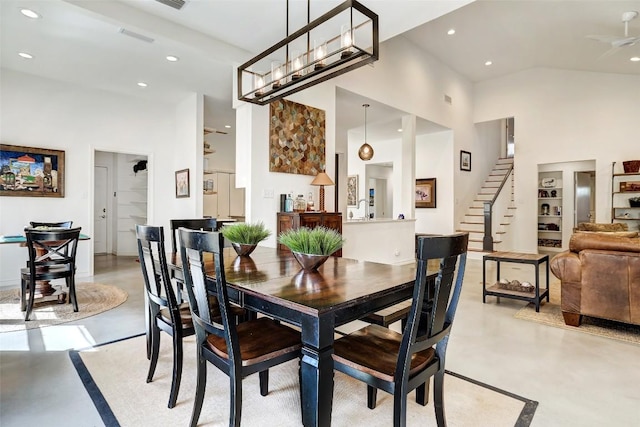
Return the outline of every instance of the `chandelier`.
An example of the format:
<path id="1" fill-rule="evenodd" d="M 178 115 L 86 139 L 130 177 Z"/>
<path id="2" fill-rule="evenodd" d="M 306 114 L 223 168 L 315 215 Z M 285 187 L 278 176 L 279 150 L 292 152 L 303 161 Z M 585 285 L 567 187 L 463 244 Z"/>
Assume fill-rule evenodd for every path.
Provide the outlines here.
<path id="1" fill-rule="evenodd" d="M 313 21 L 309 22 L 310 0 L 307 0 L 307 24 L 284 39 L 237 68 L 237 87 L 238 99 L 256 104 L 263 105 L 292 94 L 377 60 L 379 52 L 378 15 L 355 0 L 348 0 Z M 288 35 L 289 4 L 287 0 L 287 33 Z"/>

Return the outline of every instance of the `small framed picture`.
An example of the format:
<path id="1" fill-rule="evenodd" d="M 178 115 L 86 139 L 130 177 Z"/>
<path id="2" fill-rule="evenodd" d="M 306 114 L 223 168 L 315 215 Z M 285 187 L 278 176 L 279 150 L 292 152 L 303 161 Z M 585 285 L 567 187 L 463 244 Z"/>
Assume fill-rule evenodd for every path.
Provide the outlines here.
<path id="1" fill-rule="evenodd" d="M 470 152 L 461 150 L 460 153 L 460 170 L 467 171 L 471 171 L 471 154 Z"/>
<path id="2" fill-rule="evenodd" d="M 358 175 L 350 175 L 347 179 L 347 206 L 352 207 L 356 207 L 358 204 Z"/>
<path id="3" fill-rule="evenodd" d="M 190 197 L 189 169 L 184 169 L 175 172 L 175 184 L 176 198 L 186 198 Z"/>
<path id="4" fill-rule="evenodd" d="M 436 178 L 431 178 L 427 179 L 416 179 L 415 194 L 415 208 L 436 208 Z"/>

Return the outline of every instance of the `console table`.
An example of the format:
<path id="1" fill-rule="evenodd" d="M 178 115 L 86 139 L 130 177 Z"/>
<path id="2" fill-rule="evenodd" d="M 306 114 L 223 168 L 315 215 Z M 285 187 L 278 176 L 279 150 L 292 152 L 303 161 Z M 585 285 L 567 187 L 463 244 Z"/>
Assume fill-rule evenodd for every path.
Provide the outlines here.
<path id="1" fill-rule="evenodd" d="M 486 303 L 486 295 L 496 296 L 499 302 L 500 297 L 522 300 L 534 303 L 536 308 L 536 312 L 539 312 L 540 303 L 545 297 L 549 302 L 549 256 L 547 255 L 510 252 L 494 252 L 483 256 L 483 303 Z M 497 269 L 496 282 L 500 281 L 500 263 L 504 262 L 535 265 L 535 289 L 534 293 L 506 289 L 500 288 L 498 283 L 487 287 L 486 276 L 486 265 L 487 261 L 495 261 Z M 546 268 L 546 288 L 541 290 L 539 284 L 539 268 L 541 264 L 545 264 Z"/>

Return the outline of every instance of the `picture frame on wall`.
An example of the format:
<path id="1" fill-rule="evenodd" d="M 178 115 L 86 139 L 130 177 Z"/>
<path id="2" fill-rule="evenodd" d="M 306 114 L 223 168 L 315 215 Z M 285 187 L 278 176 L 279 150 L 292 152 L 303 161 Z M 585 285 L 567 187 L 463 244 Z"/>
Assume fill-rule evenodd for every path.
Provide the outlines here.
<path id="1" fill-rule="evenodd" d="M 436 208 L 436 178 L 430 178 L 426 179 L 416 179 L 415 192 L 415 208 Z"/>
<path id="2" fill-rule="evenodd" d="M 347 206 L 352 207 L 357 207 L 358 203 L 358 175 L 351 175 L 347 177 Z"/>
<path id="3" fill-rule="evenodd" d="M 470 152 L 461 150 L 460 153 L 460 170 L 467 171 L 471 171 L 471 154 Z"/>
<path id="4" fill-rule="evenodd" d="M 27 197 L 50 197 L 63 198 L 65 194 L 65 152 L 61 150 L 56 150 L 32 147 L 19 146 L 0 144 L 0 196 Z"/>
<path id="5" fill-rule="evenodd" d="M 189 173 L 189 169 L 184 169 L 175 172 L 175 186 L 176 198 L 186 198 L 190 197 L 190 188 Z"/>

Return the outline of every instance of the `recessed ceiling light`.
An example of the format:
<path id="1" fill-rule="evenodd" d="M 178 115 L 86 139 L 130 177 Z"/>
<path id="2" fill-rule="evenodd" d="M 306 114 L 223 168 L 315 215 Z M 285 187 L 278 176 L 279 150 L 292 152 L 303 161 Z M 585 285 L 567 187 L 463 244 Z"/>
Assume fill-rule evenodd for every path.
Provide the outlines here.
<path id="1" fill-rule="evenodd" d="M 25 16 L 34 19 L 40 18 L 40 15 L 34 11 L 29 9 L 24 8 L 19 11 Z"/>
<path id="2" fill-rule="evenodd" d="M 24 52 L 19 52 L 18 55 L 23 58 L 28 59 L 33 59 L 33 56 L 31 54 Z"/>
<path id="3" fill-rule="evenodd" d="M 404 130 L 402 128 L 398 128 L 397 130 L 398 132 L 402 132 Z"/>
<path id="4" fill-rule="evenodd" d="M 640 62 L 640 57 L 639 57 L 635 56 L 637 57 L 632 57 L 631 56 L 630 61 L 635 62 Z"/>
<path id="5" fill-rule="evenodd" d="M 231 127 L 231 125 L 224 125 L 225 128 L 230 129 Z"/>
<path id="6" fill-rule="evenodd" d="M 449 29 L 447 33 L 449 35 L 454 35 L 456 33 L 455 29 Z"/>
<path id="7" fill-rule="evenodd" d="M 166 55 L 166 60 L 170 62 L 175 62 L 179 61 L 179 57 L 172 55 L 168 55 L 167 57 Z"/>
<path id="8" fill-rule="evenodd" d="M 139 82 L 136 84 L 140 87 L 143 87 L 144 88 L 148 86 L 147 83 L 143 82 Z"/>
<path id="9" fill-rule="evenodd" d="M 485 66 L 489 66 L 492 65 L 492 61 L 486 61 L 485 64 Z"/>

